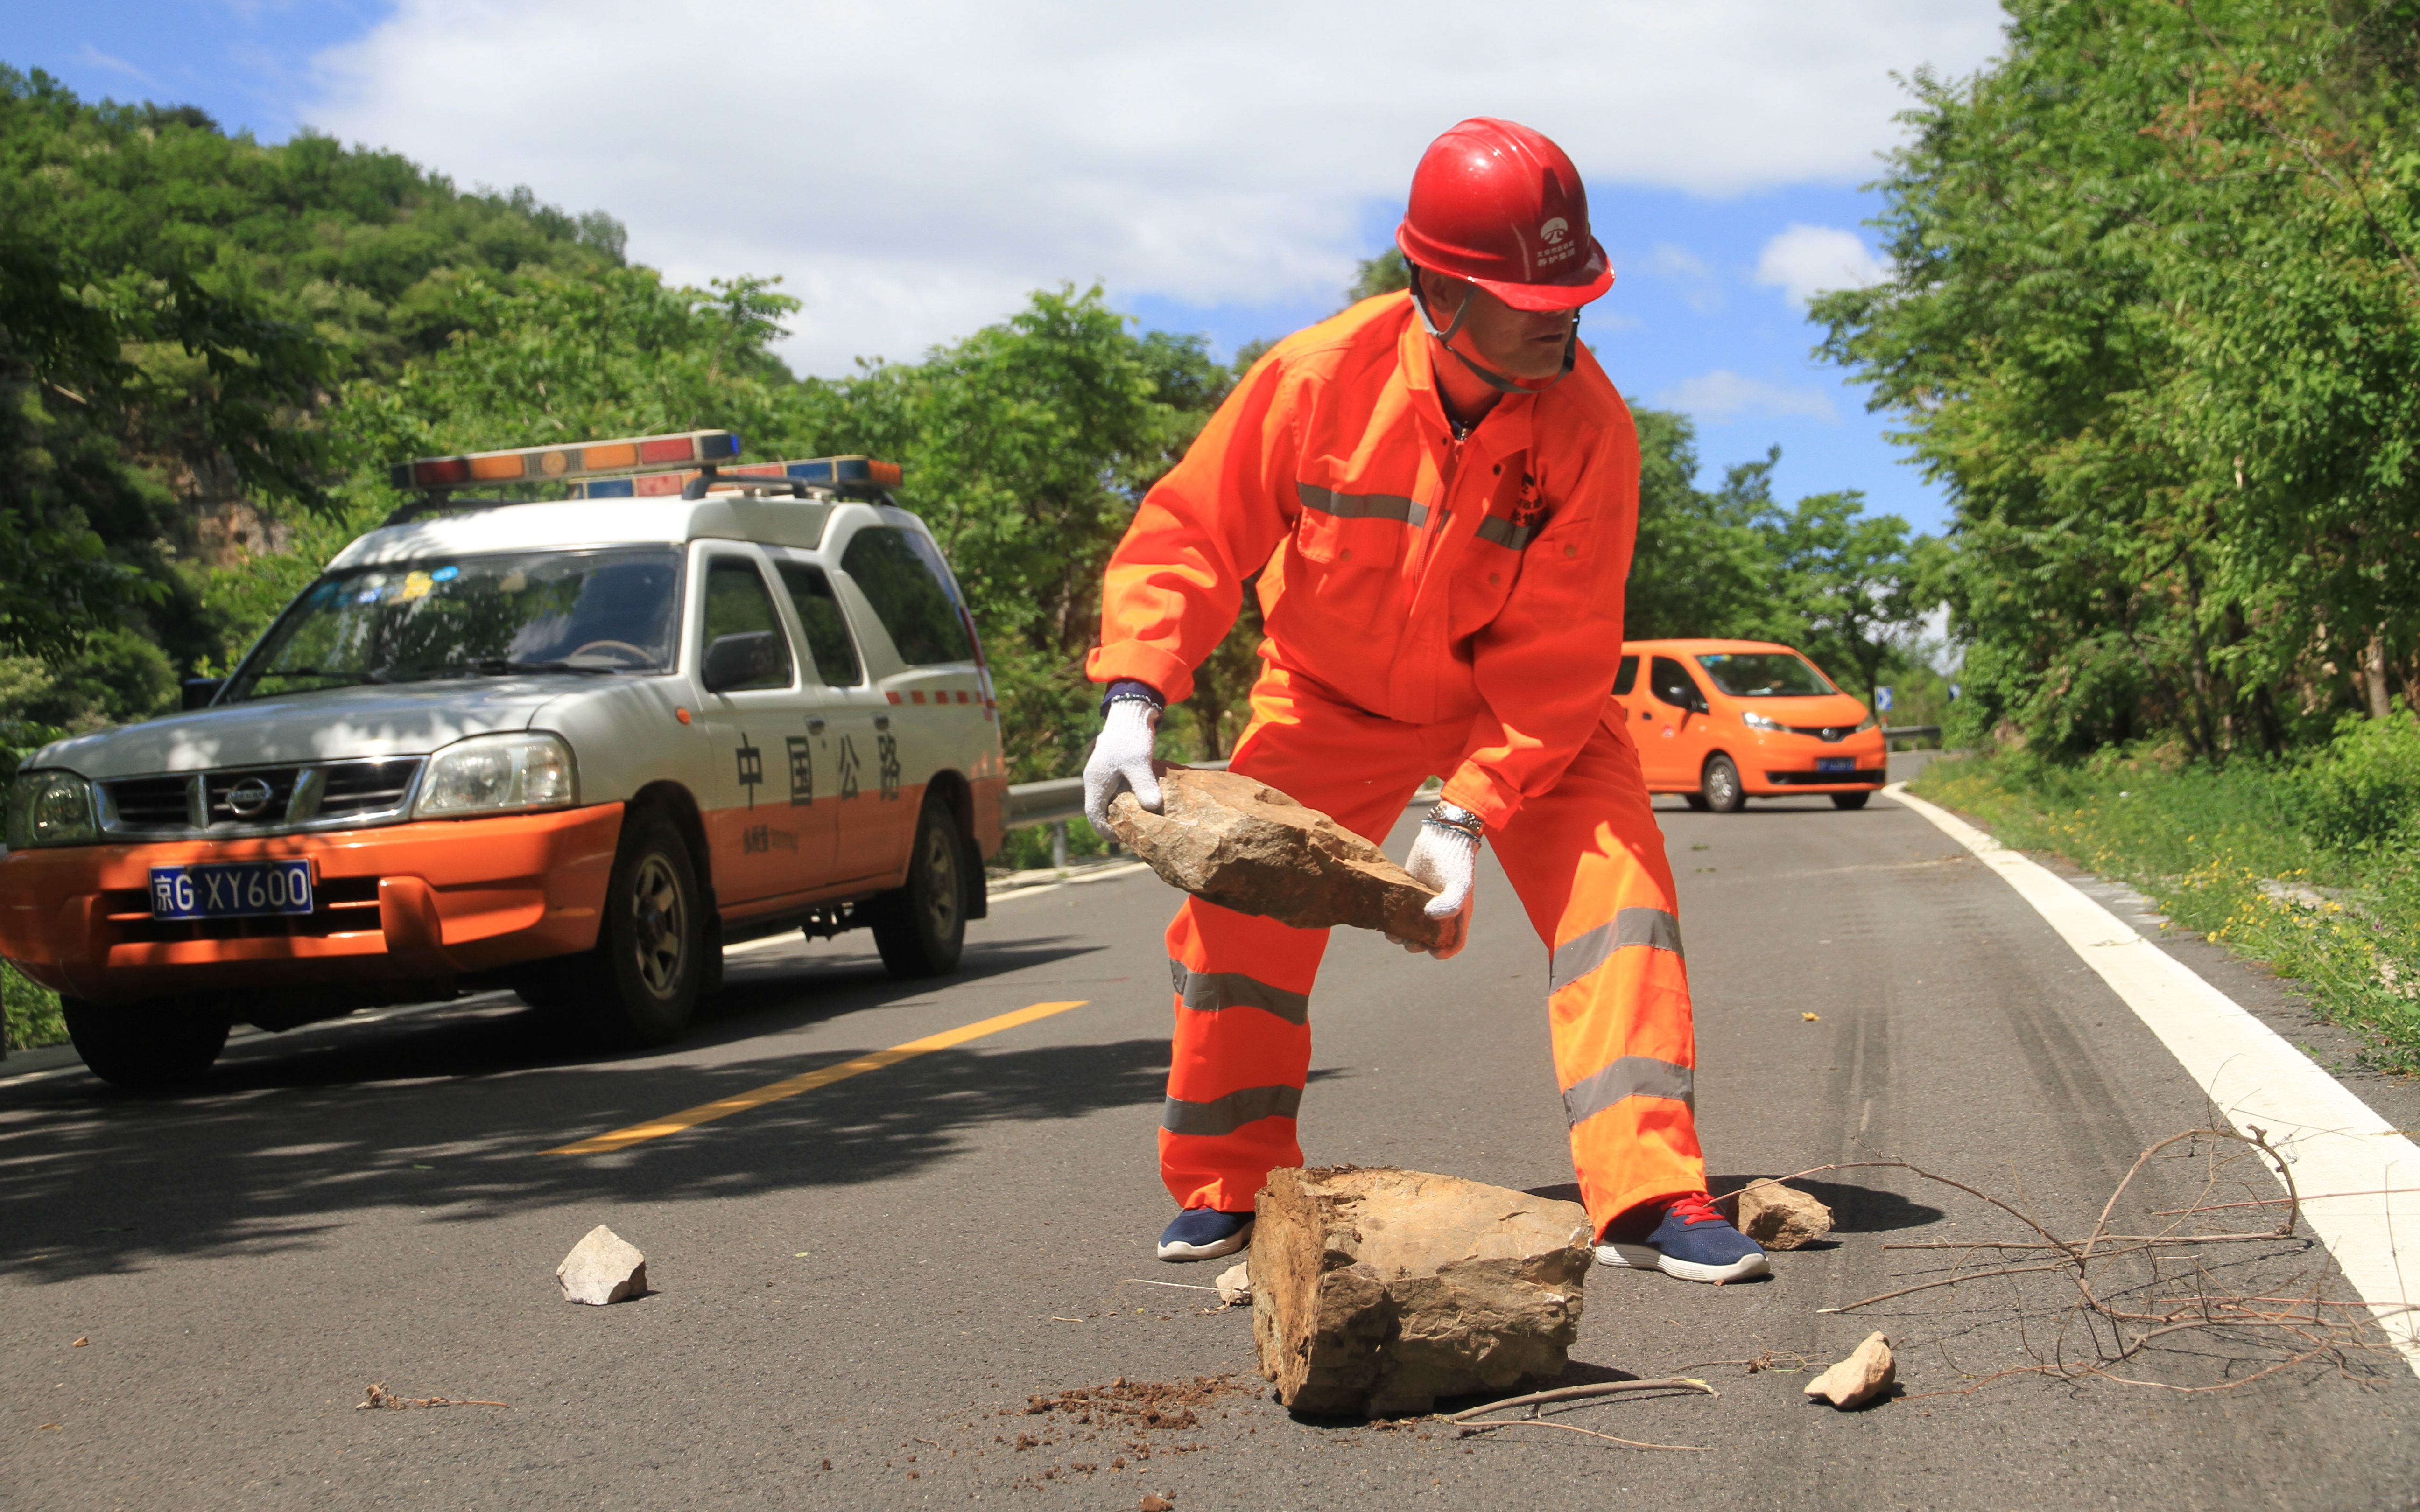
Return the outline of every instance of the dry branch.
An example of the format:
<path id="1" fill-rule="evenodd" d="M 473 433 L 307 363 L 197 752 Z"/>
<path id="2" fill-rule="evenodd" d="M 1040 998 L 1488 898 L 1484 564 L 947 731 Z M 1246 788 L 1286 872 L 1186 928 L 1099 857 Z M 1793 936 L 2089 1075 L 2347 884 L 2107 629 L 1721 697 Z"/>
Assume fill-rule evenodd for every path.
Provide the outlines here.
<path id="1" fill-rule="evenodd" d="M 2229 1291 L 2212 1273 L 2216 1245 L 2311 1243 L 2300 1227 L 2303 1202 L 2292 1171 L 2263 1132 L 2201 1128 L 2171 1135 L 2142 1151 L 2114 1188 L 2088 1230 L 2080 1237 L 2064 1236 L 2029 1212 L 2021 1181 L 2017 1203 L 1901 1161 L 1843 1163 L 1795 1173 L 1807 1177 L 1832 1170 L 1894 1169 L 1968 1195 L 2023 1226 L 2030 1236 L 1888 1244 L 1885 1249 L 2009 1257 L 1975 1269 L 1956 1260 L 1953 1273 L 1921 1280 L 1823 1311 L 1841 1314 L 1910 1296 L 2005 1280 L 2020 1290 L 2016 1323 L 2032 1364 L 1974 1377 L 1962 1394 L 2017 1374 L 2102 1380 L 2181 1392 L 2228 1391 L 2297 1366 L 2328 1364 L 2348 1374 L 2356 1354 L 2388 1349 L 2365 1304 L 2321 1296 L 2316 1278 L 2307 1293 L 2283 1296 L 2275 1286 Z M 2178 1219 L 2162 1232 L 2121 1232 L 2118 1214 L 2149 1170 L 2172 1164 L 2178 1145 L 2202 1165 L 2200 1199 L 2183 1208 L 2151 1210 L 2149 1216 Z M 2248 1372 L 2204 1385 L 2162 1381 L 2115 1369 L 2190 1335 L 2207 1346 L 2191 1358 L 2217 1357 L 2225 1369 Z M 2284 1183 L 2285 1196 L 2255 1202 L 2210 1201 L 2236 1162 L 2247 1160 Z M 2243 1207 L 2281 1207 L 2286 1211 L 2273 1230 L 2196 1232 L 2192 1221 Z M 2045 1306 L 2022 1288 L 2056 1276 L 2066 1300 Z M 2256 1254 L 2226 1262 L 2234 1267 L 2263 1262 Z"/>

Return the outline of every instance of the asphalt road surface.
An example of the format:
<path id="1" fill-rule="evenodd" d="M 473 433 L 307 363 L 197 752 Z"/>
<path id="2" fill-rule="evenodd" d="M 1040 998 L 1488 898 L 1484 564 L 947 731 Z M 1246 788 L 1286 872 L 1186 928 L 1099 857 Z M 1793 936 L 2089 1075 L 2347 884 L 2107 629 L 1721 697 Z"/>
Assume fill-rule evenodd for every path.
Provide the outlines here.
<path id="1" fill-rule="evenodd" d="M 1222 1266 L 1162 1266 L 1149 1249 L 1170 1209 L 1152 1165 L 1170 1007 L 1161 935 L 1174 895 L 1134 872 L 1001 900 L 953 980 L 908 988 L 886 980 L 862 936 L 736 954 L 727 995 L 693 1040 L 669 1054 L 601 1059 L 556 1045 L 504 998 L 240 1041 L 199 1094 L 158 1103 L 116 1095 L 80 1072 L 0 1086 L 0 1507 L 1013 1506 L 1132 1509 L 1156 1494 L 1182 1511 L 1327 1507 L 2405 1507 L 2420 1499 L 2420 1381 L 2391 1354 L 2312 1361 L 2245 1382 L 2278 1351 L 2226 1330 L 2180 1332 L 2117 1372 L 2148 1384 L 1993 1373 L 2094 1350 L 2058 1288 L 2024 1276 L 1917 1293 L 1844 1316 L 1818 1311 L 1945 1274 L 1959 1255 L 1884 1244 L 2031 1236 L 1971 1197 L 1894 1168 L 1831 1172 L 1807 1183 L 1838 1211 L 1836 1244 L 1777 1256 L 1772 1281 L 1716 1288 L 1600 1268 L 1590 1281 L 1571 1380 L 1693 1374 L 1721 1396 L 1617 1396 L 1556 1412 L 1549 1422 L 1687 1450 L 1650 1450 L 1535 1426 L 1461 1439 L 1434 1421 L 1378 1427 L 1295 1420 L 1253 1381 L 1249 1316 L 1200 1290 Z M 2064 1234 L 2082 1231 L 2146 1146 L 2210 1120 L 2199 1092 L 2153 1038 L 2011 890 L 1919 817 L 1886 801 L 1849 813 L 1817 801 L 1756 805 L 1740 816 L 1661 812 L 1680 884 L 1699 1029 L 1699 1120 L 1717 1186 L 1834 1163 L 1900 1159 L 2009 1199 Z M 1302 1133 L 1312 1162 L 1401 1165 L 1569 1196 L 1571 1179 L 1543 1016 L 1545 956 L 1491 867 L 1467 951 L 1443 965 L 1340 933 L 1313 1000 L 1316 1049 Z M 2212 1247 L 2149 1288 L 2300 1297 L 2332 1283 L 2324 1251 L 2284 1242 Z M 1028 1402 L 1069 1388 L 1227 1377 L 1169 1427 L 1090 1425 Z M 601 1310 L 558 1300 L 554 1264 L 600 1222 L 646 1251 L 651 1294 Z M 1876 1328 L 1899 1342 L 1903 1397 L 1851 1414 L 1807 1402 L 1801 1364 L 1837 1360 Z M 600 1154 L 549 1150 L 815 1072 L 824 1084 Z M 2205 1167 L 2180 1149 L 2151 1164 L 2121 1217 L 2191 1202 Z M 1081 1002 L 949 1047 L 849 1062 L 1034 1005 Z M 357 1412 L 368 1382 L 398 1395 L 508 1403 Z M 2247 1201 L 2276 1190 L 2236 1168 L 2220 1184 Z"/>

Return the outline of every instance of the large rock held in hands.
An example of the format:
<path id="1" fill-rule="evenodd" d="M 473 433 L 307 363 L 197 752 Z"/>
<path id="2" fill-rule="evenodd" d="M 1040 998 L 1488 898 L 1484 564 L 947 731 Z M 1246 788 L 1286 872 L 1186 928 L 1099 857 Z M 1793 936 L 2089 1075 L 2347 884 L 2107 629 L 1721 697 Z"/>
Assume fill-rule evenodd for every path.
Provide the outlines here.
<path id="1" fill-rule="evenodd" d="M 1305 929 L 1348 925 L 1430 943 L 1439 938 L 1440 923 L 1427 918 L 1422 909 L 1435 896 L 1366 840 L 1268 785 L 1240 774 L 1169 765 L 1159 772 L 1164 811 L 1155 814 L 1143 809 L 1129 791 L 1110 802 L 1110 825 L 1118 840 L 1174 887 L 1223 906 Z"/>
<path id="2" fill-rule="evenodd" d="M 1321 1415 L 1395 1415 L 1426 1412 L 1437 1397 L 1504 1390 L 1561 1373 L 1583 1310 L 1582 1287 L 1593 1257 L 1589 1221 L 1580 1206 L 1450 1177 L 1388 1168 L 1277 1169 L 1259 1195 L 1249 1266 L 1259 1364 L 1289 1409 Z"/>

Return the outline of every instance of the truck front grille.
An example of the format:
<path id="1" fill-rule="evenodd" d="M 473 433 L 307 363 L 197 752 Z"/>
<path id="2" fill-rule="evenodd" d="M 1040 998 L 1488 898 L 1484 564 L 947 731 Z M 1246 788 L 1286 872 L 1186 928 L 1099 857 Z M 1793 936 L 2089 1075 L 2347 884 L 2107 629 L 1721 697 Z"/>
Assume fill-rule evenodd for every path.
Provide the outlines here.
<path id="1" fill-rule="evenodd" d="M 406 815 L 412 790 L 425 758 L 414 756 L 315 764 L 225 769 L 194 774 L 148 776 L 103 781 L 109 806 L 103 827 L 110 834 L 141 839 L 264 834 L 401 820 Z M 197 806 L 204 822 L 198 829 L 194 822 Z"/>
<path id="2" fill-rule="evenodd" d="M 190 777 L 173 776 L 132 779 L 104 784 L 116 811 L 116 826 L 127 829 L 187 829 L 192 824 L 191 795 L 193 780 Z"/>
<path id="3" fill-rule="evenodd" d="M 325 783 L 317 810 L 320 819 L 380 812 L 396 809 L 403 802 L 420 767 L 420 757 L 337 764 L 325 768 Z"/>

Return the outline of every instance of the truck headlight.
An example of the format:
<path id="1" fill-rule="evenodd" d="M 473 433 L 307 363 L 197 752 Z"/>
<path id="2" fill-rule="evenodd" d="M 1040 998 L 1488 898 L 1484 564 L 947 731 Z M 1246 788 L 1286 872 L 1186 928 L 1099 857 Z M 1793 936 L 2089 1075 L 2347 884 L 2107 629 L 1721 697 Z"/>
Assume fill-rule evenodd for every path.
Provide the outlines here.
<path id="1" fill-rule="evenodd" d="M 97 818 L 90 784 L 79 775 L 58 769 L 20 773 L 10 786 L 6 826 L 7 842 L 11 849 L 91 841 L 98 837 Z"/>
<path id="2" fill-rule="evenodd" d="M 576 767 L 569 748 L 558 737 L 548 733 L 528 733 L 468 738 L 439 750 L 429 761 L 413 810 L 414 818 L 448 817 L 571 806 L 577 803 Z"/>
<path id="3" fill-rule="evenodd" d="M 1778 733 L 1785 732 L 1788 727 L 1775 719 L 1752 710 L 1744 710 L 1741 715 L 1742 721 L 1750 729 Z"/>

